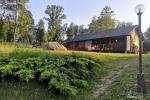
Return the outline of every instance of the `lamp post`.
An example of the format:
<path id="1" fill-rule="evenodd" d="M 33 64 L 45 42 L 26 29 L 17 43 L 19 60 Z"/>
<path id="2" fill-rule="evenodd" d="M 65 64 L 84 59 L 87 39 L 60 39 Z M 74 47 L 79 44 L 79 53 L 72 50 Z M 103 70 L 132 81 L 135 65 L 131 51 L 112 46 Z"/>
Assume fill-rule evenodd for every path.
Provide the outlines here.
<path id="1" fill-rule="evenodd" d="M 138 16 L 138 30 L 139 44 L 139 63 L 137 77 L 137 85 L 138 85 L 137 89 L 138 93 L 140 93 L 143 97 L 143 94 L 145 91 L 144 74 L 142 70 L 142 60 L 143 46 L 143 38 L 141 30 L 141 15 L 143 14 L 144 10 L 144 5 L 140 4 L 135 7 L 135 11 Z"/>

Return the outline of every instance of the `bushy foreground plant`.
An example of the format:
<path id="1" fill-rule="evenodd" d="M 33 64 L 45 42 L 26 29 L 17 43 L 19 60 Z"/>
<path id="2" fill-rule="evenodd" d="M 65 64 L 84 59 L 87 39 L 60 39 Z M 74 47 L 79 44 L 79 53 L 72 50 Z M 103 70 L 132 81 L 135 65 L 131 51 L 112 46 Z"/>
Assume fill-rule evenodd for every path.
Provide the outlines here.
<path id="1" fill-rule="evenodd" d="M 31 80 L 35 79 L 42 82 L 46 82 L 47 84 L 49 89 L 54 91 L 55 92 L 60 93 L 64 95 L 67 95 L 72 96 L 77 94 L 82 89 L 80 88 L 84 88 L 88 87 L 88 81 L 94 77 L 97 73 L 103 70 L 102 64 L 98 63 L 96 60 L 86 57 L 73 54 L 71 55 L 58 55 L 54 56 L 50 55 L 44 56 L 40 58 L 41 57 L 33 57 L 21 59 L 16 58 L 12 57 L 8 58 L 0 59 L 0 78 L 13 77 L 22 81 L 28 82 Z"/>

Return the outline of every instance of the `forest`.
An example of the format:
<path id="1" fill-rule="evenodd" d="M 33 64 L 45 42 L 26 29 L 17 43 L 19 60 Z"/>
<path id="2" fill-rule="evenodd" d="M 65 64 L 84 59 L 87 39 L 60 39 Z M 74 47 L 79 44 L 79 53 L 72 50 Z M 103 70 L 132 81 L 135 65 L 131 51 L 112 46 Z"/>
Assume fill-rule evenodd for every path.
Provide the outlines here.
<path id="1" fill-rule="evenodd" d="M 111 7 L 106 5 L 100 12 L 99 16 L 93 16 L 93 17 L 88 25 L 78 25 L 74 23 L 76 22 L 67 23 L 63 23 L 65 22 L 63 21 L 67 19 L 67 15 L 63 13 L 65 9 L 62 6 L 58 5 L 47 5 L 47 7 L 45 7 L 45 15 L 47 15 L 47 17 L 41 18 L 38 23 L 39 24 L 35 24 L 34 19 L 32 13 L 27 7 L 29 0 L 20 0 L 18 1 L 14 0 L 13 2 L 9 0 L 0 0 L 0 11 L 1 9 L 0 16 L 0 42 L 19 43 L 31 44 L 32 45 L 38 46 L 42 45 L 42 43 L 53 41 L 57 41 L 66 45 L 67 41 L 68 41 L 74 38 L 74 36 L 78 35 L 79 34 L 83 34 L 87 32 L 96 32 L 106 30 L 111 30 L 120 27 L 132 26 L 132 22 L 122 22 L 116 19 L 115 16 L 116 12 L 111 9 Z M 148 27 L 147 32 L 144 32 L 145 39 L 147 42 L 145 43 L 149 43 L 150 32 Z M 46 29 L 45 21 L 46 21 L 48 25 Z"/>

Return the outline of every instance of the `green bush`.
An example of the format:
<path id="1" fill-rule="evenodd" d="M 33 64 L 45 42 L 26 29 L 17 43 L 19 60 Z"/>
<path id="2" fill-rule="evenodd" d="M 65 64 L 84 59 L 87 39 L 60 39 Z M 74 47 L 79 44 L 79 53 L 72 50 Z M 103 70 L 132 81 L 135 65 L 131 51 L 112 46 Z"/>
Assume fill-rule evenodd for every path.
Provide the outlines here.
<path id="1" fill-rule="evenodd" d="M 15 68 L 11 65 L 6 65 L 2 67 L 0 67 L 0 73 L 4 75 L 4 76 L 8 75 L 12 75 L 13 73 L 13 69 Z"/>
<path id="2" fill-rule="evenodd" d="M 21 80 L 23 81 L 30 82 L 28 81 L 34 78 L 34 74 L 32 70 L 26 69 L 22 69 L 18 71 L 14 74 Z"/>
<path id="3" fill-rule="evenodd" d="M 21 52 L 14 52 L 10 54 L 9 60 L 7 59 L 0 59 L 0 74 L 2 77 L 0 78 L 5 78 L 5 76 L 10 76 L 18 78 L 21 81 L 30 82 L 30 81 L 35 79 L 42 82 L 46 82 L 48 86 L 49 89 L 67 96 L 73 96 L 79 93 L 82 88 L 84 88 L 88 87 L 88 81 L 95 77 L 96 76 L 98 72 L 102 72 L 103 70 L 102 64 L 98 62 L 94 59 L 76 54 L 71 54 L 67 55 L 59 54 L 56 55 L 47 53 L 47 51 L 44 55 L 44 53 L 40 54 L 38 54 L 42 52 L 33 52 L 25 51 L 27 53 L 23 54 L 19 53 Z"/>

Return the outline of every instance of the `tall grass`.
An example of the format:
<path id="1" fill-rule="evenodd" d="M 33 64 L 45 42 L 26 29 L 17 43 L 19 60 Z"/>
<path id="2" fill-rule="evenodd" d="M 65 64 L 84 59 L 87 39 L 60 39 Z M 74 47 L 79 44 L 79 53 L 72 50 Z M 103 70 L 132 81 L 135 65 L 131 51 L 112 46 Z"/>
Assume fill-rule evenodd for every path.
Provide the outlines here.
<path id="1" fill-rule="evenodd" d="M 11 52 L 15 50 L 17 48 L 15 47 L 17 46 L 8 44 L 2 43 L 0 43 L 0 52 Z"/>
<path id="2" fill-rule="evenodd" d="M 104 76 L 108 75 L 110 72 L 114 70 L 116 71 L 119 71 L 123 67 L 124 64 L 128 64 L 129 63 L 129 60 L 132 63 L 132 61 L 134 61 L 135 60 L 136 61 L 136 59 L 135 58 L 137 58 L 137 54 L 120 54 L 118 53 L 116 54 L 116 53 L 96 53 L 96 52 L 80 52 L 80 51 L 50 51 L 50 50 L 44 50 L 42 48 L 15 48 L 14 50 L 12 50 L 13 52 L 11 52 L 11 49 L 9 53 L 7 53 L 9 55 L 9 58 L 12 58 L 12 59 L 24 59 L 22 61 L 24 61 L 25 59 L 27 59 L 27 58 L 36 58 L 37 57 L 42 59 L 42 58 L 45 58 L 46 57 L 47 58 L 47 56 L 51 59 L 53 58 L 55 59 L 55 58 L 58 54 L 59 58 L 64 57 L 64 55 L 68 55 L 71 56 L 71 55 L 77 55 L 78 57 L 77 59 L 80 58 L 80 56 L 84 56 L 84 57 L 87 57 L 89 59 L 89 57 L 92 58 L 95 61 L 95 59 L 96 59 L 96 62 L 98 61 L 98 62 L 101 62 L 103 64 L 104 63 L 103 67 L 103 73 L 101 72 L 101 73 L 99 73 L 98 77 L 95 77 L 92 79 L 92 81 L 89 81 L 89 87 L 81 92 L 80 95 L 77 95 L 77 97 L 74 97 L 74 99 L 72 98 L 70 100 L 85 100 L 85 98 L 88 95 L 92 93 L 90 92 L 91 90 L 94 91 L 94 88 L 93 87 L 94 85 L 96 85 L 96 84 L 103 84 L 101 82 L 98 82 L 100 78 L 102 78 Z M 6 94 L 3 94 L 3 93 L 7 93 L 7 95 L 9 95 L 9 96 L 7 96 L 7 97 L 10 97 L 10 94 L 9 94 L 10 92 L 7 92 L 11 90 L 13 96 L 13 93 L 15 93 L 18 92 L 18 95 L 17 96 L 19 98 L 21 97 L 19 93 L 22 93 L 24 98 L 27 98 L 29 96 L 29 93 L 28 92 L 24 92 L 24 90 L 21 90 L 22 88 L 18 87 L 18 90 L 17 89 L 16 90 L 10 87 L 11 89 L 10 90 L 9 89 L 8 90 L 6 90 L 4 92 L 3 91 L 0 91 L 0 94 L 3 96 L 0 96 L 0 100 L 1 100 L 1 97 L 4 99 L 5 96 Z M 35 98 L 37 95 L 42 94 L 41 99 L 38 100 L 41 100 L 45 98 L 48 99 L 48 98 L 51 98 L 51 96 L 50 97 L 46 95 L 43 95 L 43 94 L 48 94 L 48 92 L 45 92 L 45 88 L 39 88 L 39 85 L 36 88 L 38 88 L 39 89 L 39 91 L 36 90 L 37 92 L 39 92 L 38 94 L 34 94 L 35 93 L 34 88 L 30 88 L 29 85 L 27 85 L 27 89 L 28 89 L 28 91 L 31 91 L 31 94 L 33 94 Z M 7 82 L 5 82 L 1 85 L 1 83 L 0 84 L 2 88 L 3 88 L 3 85 L 5 85 L 5 83 L 7 83 Z M 53 100 L 59 100 L 59 99 L 57 99 L 57 96 L 55 94 L 54 97 L 56 97 L 56 99 Z M 111 93 L 110 92 L 108 96 L 111 97 Z M 12 83 L 13 85 L 16 85 L 16 83 Z M 22 84 L 21 87 L 25 87 Z M 63 97 L 61 100 L 65 100 Z M 30 100 L 32 97 L 29 97 Z M 9 46 L 8 43 L 7 46 Z M 40 90 L 43 89 L 43 91 Z M 44 92 L 43 94 L 41 92 Z M 128 72 L 126 72 L 128 74 Z M 40 93 L 39 91 L 41 91 Z M 34 83 L 33 83 L 34 86 Z M 1 56 L 1 54 L 0 55 Z"/>
<path id="3" fill-rule="evenodd" d="M 14 58 L 21 58 L 19 59 L 23 58 L 36 57 L 43 57 L 47 55 L 68 55 L 73 54 L 80 55 L 88 57 L 97 59 L 101 61 L 105 61 L 103 62 L 107 61 L 108 62 L 116 60 L 121 58 L 122 59 L 126 58 L 127 57 L 134 57 L 138 55 L 136 54 L 122 54 L 116 53 L 118 54 L 114 53 L 103 53 L 93 52 L 89 52 L 73 51 L 58 51 L 44 50 L 41 48 L 17 48 L 15 51 L 10 53 L 10 56 Z"/>

